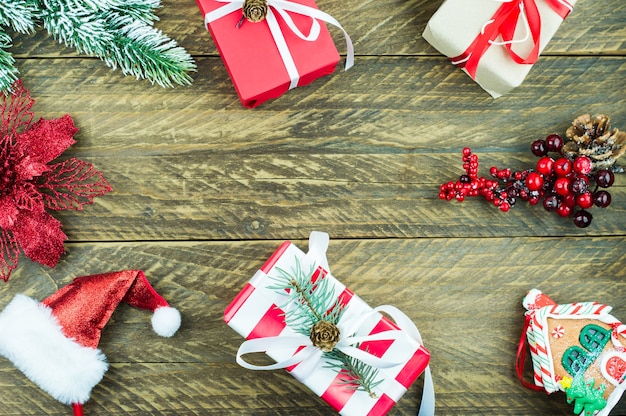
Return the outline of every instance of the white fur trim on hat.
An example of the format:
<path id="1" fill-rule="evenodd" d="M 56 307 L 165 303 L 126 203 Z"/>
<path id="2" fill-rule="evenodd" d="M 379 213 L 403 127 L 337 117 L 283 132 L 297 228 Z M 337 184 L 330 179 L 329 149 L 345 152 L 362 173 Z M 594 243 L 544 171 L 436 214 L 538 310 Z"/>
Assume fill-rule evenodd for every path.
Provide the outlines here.
<path id="1" fill-rule="evenodd" d="M 0 354 L 8 359 L 32 381 L 57 400 L 65 404 L 84 403 L 88 400 L 93 387 L 100 382 L 108 367 L 104 354 L 98 349 L 84 346 L 64 335 L 62 329 L 50 308 L 24 295 L 16 295 L 0 315 Z"/>
<path id="2" fill-rule="evenodd" d="M 151 320 L 153 329 L 158 335 L 165 337 L 172 337 L 177 331 L 181 324 L 181 316 L 179 311 L 173 307 L 163 306 L 155 310 Z"/>

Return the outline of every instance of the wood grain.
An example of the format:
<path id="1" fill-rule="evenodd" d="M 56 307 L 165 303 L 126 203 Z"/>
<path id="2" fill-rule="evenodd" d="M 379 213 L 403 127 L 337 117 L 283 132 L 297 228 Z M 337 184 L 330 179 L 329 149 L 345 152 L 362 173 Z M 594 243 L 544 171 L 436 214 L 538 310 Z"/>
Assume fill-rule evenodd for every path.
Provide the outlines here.
<path id="1" fill-rule="evenodd" d="M 593 222 L 588 229 L 576 229 L 569 220 L 522 202 L 506 214 L 478 199 L 457 203 L 438 200 L 439 185 L 461 175 L 461 150 L 468 145 L 479 157 L 481 176 L 492 166 L 529 169 L 537 159 L 528 152 L 530 142 L 554 132 L 563 133 L 576 116 L 586 113 L 608 113 L 616 127 L 626 131 L 626 2 L 617 0 L 579 1 L 520 87 L 495 101 L 421 38 L 422 31 L 443 0 L 325 0 L 317 5 L 338 19 L 351 35 L 357 54 L 355 68 L 341 70 L 252 110 L 243 109 L 195 3 L 163 0 L 156 26 L 188 50 L 199 66 L 192 86 L 165 89 L 129 78 L 63 46 L 40 29 L 29 35 L 14 34 L 12 51 L 25 84 L 33 96 L 35 117 L 55 118 L 70 113 L 79 129 L 75 143 L 62 157 L 77 157 L 95 164 L 115 190 L 81 211 L 54 212 L 68 237 L 67 252 L 53 270 L 23 259 L 9 282 L 0 286 L 0 310 L 19 292 L 40 300 L 78 276 L 122 269 L 143 269 L 157 290 L 183 313 L 183 325 L 175 338 L 161 339 L 152 332 L 147 314 L 121 304 L 104 330 L 100 346 L 112 365 L 84 408 L 89 415 L 332 415 L 332 409 L 284 371 L 253 372 L 237 366 L 234 357 L 242 339 L 222 322 L 222 311 L 281 241 L 290 239 L 305 250 L 311 229 L 330 232 L 329 262 L 334 275 L 372 306 L 393 303 L 415 321 L 431 353 L 438 415 L 572 415 L 564 397 L 526 390 L 518 383 L 513 366 L 523 322 L 521 299 L 534 286 L 561 302 L 594 300 L 613 306 L 615 316 L 626 321 L 626 177 L 619 174 L 610 190 L 613 201 L 607 209 L 592 208 Z M 6 360 L 0 358 L 0 415 L 67 415 L 70 411 L 35 386 Z M 423 384 L 420 377 L 389 414 L 416 415 Z M 346 51 L 340 32 L 330 29 L 341 54 Z M 611 413 L 626 416 L 626 398 Z"/>

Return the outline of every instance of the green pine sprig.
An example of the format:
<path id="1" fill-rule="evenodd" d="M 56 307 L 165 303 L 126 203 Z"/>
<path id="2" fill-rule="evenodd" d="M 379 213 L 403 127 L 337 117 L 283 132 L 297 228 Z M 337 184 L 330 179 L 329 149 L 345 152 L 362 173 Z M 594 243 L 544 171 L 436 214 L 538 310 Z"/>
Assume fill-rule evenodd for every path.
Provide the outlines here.
<path id="1" fill-rule="evenodd" d="M 334 289 L 330 284 L 329 279 L 318 277 L 314 282 L 312 278 L 316 269 L 313 264 L 305 272 L 296 256 L 294 266 L 290 272 L 276 266 L 279 275 L 271 278 L 277 283 L 267 288 L 288 296 L 287 300 L 279 307 L 284 313 L 286 324 L 296 332 L 306 336 L 310 336 L 311 328 L 322 319 L 337 325 L 345 309 L 335 295 Z M 331 352 L 323 352 L 328 364 L 326 367 L 347 375 L 341 381 L 350 388 L 366 391 L 371 397 L 376 397 L 374 390 L 383 380 L 378 378 L 379 370 L 334 348 Z"/>
<path id="2" fill-rule="evenodd" d="M 326 358 L 342 368 L 346 377 L 340 380 L 349 388 L 366 391 L 373 398 L 377 397 L 374 389 L 383 382 L 383 379 L 378 379 L 379 370 L 367 364 L 338 350 L 334 350 L 326 354 Z"/>
<path id="3" fill-rule="evenodd" d="M 13 44 L 12 39 L 7 33 L 5 28 L 11 28 L 13 31 L 23 33 L 30 33 L 34 30 L 35 24 L 35 15 L 37 10 L 32 1 L 26 0 L 18 0 L 8 1 L 0 0 L 0 91 L 10 92 L 13 84 L 19 77 L 19 72 L 15 65 L 15 60 L 9 51 Z"/>
<path id="4" fill-rule="evenodd" d="M 295 257 L 295 266 L 290 272 L 276 267 L 279 275 L 276 279 L 277 285 L 268 287 L 283 294 L 287 293 L 288 297 L 284 304 L 279 306 L 285 313 L 285 320 L 287 325 L 304 335 L 309 336 L 311 327 L 323 319 L 336 325 L 339 321 L 343 312 L 343 308 L 336 297 L 328 279 L 318 279 L 314 282 L 311 280 L 316 269 L 312 264 L 307 272 L 302 269 L 299 259 Z"/>
<path id="5" fill-rule="evenodd" d="M 30 33 L 42 25 L 53 37 L 66 47 L 72 47 L 78 52 L 101 59 L 105 64 L 113 69 L 119 68 L 124 75 L 131 75 L 139 79 L 146 79 L 164 87 L 171 87 L 175 84 L 188 85 L 193 81 L 188 72 L 194 71 L 196 67 L 191 56 L 171 38 L 152 26 L 158 18 L 153 11 L 161 5 L 159 0 L 0 0 L 0 28 L 9 26 L 19 33 Z M 0 31 L 0 90 L 7 91 L 19 74 L 14 61 L 8 50 L 12 45 L 11 39 L 4 31 Z"/>
<path id="6" fill-rule="evenodd" d="M 10 91 L 13 84 L 18 78 L 19 72 L 15 66 L 15 60 L 8 50 L 12 46 L 11 39 L 1 27 L 0 29 L 0 91 Z"/>

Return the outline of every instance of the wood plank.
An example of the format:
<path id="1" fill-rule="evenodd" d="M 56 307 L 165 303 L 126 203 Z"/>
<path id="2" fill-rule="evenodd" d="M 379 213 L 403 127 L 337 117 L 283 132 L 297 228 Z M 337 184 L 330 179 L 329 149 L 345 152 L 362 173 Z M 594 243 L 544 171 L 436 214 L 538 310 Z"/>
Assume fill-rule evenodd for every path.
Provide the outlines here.
<path id="1" fill-rule="evenodd" d="M 365 57 L 352 69 L 346 72 L 340 70 L 305 87 L 297 88 L 257 109 L 244 109 L 239 102 L 229 78 L 219 58 L 198 58 L 200 67 L 193 86 L 165 89 L 126 77 L 105 67 L 99 61 L 86 59 L 66 60 L 29 59 L 20 66 L 26 86 L 37 100 L 36 111 L 49 115 L 69 113 L 76 117 L 83 132 L 102 146 L 104 141 L 115 149 L 125 142 L 140 146 L 147 140 L 158 140 L 168 144 L 194 144 L 210 142 L 219 150 L 242 142 L 260 149 L 279 139 L 304 137 L 314 144 L 324 143 L 327 148 L 347 149 L 342 144 L 346 138 L 357 138 L 365 144 L 384 148 L 397 143 L 409 149 L 428 143 L 446 148 L 464 146 L 459 144 L 500 146 L 514 142 L 520 147 L 519 138 L 542 136 L 549 132 L 566 128 L 577 115 L 589 112 L 610 114 L 616 126 L 622 126 L 626 117 L 622 85 L 626 75 L 626 57 L 546 57 L 533 68 L 523 85 L 495 101 L 468 77 L 441 57 Z M 300 140 L 301 151 L 309 148 L 305 140 Z"/>
<path id="2" fill-rule="evenodd" d="M 436 169 L 439 165 L 419 164 L 420 161 L 432 161 L 431 157 L 392 158 L 369 155 L 365 157 L 346 157 L 337 162 L 324 157 L 301 157 L 298 162 L 311 161 L 312 169 L 298 168 L 300 175 L 311 173 L 313 177 L 280 177 L 279 171 L 298 164 L 291 158 L 254 158 L 255 162 L 245 166 L 246 173 L 252 170 L 267 174 L 267 178 L 237 177 L 238 170 L 228 173 L 230 178 L 218 175 L 224 166 L 216 157 L 206 158 L 217 162 L 211 169 L 217 176 L 209 176 L 200 168 L 198 172 L 206 179 L 194 179 L 190 162 L 183 160 L 173 163 L 171 158 L 160 158 L 153 162 L 142 162 L 143 168 L 157 169 L 161 166 L 179 166 L 180 176 L 172 178 L 164 177 L 143 182 L 140 168 L 121 178 L 133 162 L 129 161 L 117 170 L 118 163 L 104 161 L 95 165 L 101 166 L 116 188 L 114 193 L 98 199 L 82 212 L 68 211 L 55 214 L 64 224 L 64 230 L 71 241 L 91 241 L 255 239 L 274 239 L 282 237 L 305 238 L 312 229 L 323 230 L 338 238 L 433 237 L 547 236 L 570 235 L 578 236 L 623 235 L 626 224 L 619 218 L 626 218 L 626 189 L 622 179 L 610 189 L 614 201 L 607 209 L 591 208 L 594 219 L 589 229 L 577 229 L 570 218 L 564 219 L 521 200 L 510 212 L 503 213 L 485 201 L 478 198 L 461 203 L 438 200 L 439 184 L 433 181 L 402 182 L 402 166 L 417 169 L 411 176 L 419 174 L 418 166 Z M 376 177 L 327 179 L 314 176 L 317 166 L 360 166 L 365 167 L 375 165 L 386 169 L 369 172 Z M 447 179 L 454 180 L 459 176 L 450 174 Z"/>
<path id="3" fill-rule="evenodd" d="M 562 397 L 527 391 L 516 380 L 512 367 L 523 322 L 522 296 L 532 287 L 537 287 L 561 303 L 594 300 L 613 306 L 615 316 L 625 320 L 626 254 L 623 249 L 626 237 L 593 238 L 440 238 L 360 240 L 331 239 L 328 259 L 334 275 L 372 306 L 389 303 L 401 308 L 418 326 L 427 346 L 433 352 L 432 366 L 437 392 L 438 414 L 482 414 L 489 411 L 501 414 L 568 414 L 572 410 Z M 86 408 L 90 414 L 122 414 L 148 412 L 156 414 L 250 414 L 294 414 L 305 408 L 308 414 L 329 415 L 333 413 L 283 371 L 253 372 L 239 368 L 233 358 L 242 339 L 222 322 L 222 311 L 280 242 L 276 241 L 240 242 L 130 243 L 68 244 L 68 252 L 57 267 L 49 270 L 25 260 L 8 283 L 0 287 L 0 308 L 4 307 L 15 293 L 21 292 L 40 300 L 77 276 L 123 268 L 143 268 L 156 289 L 182 311 L 183 327 L 172 339 L 161 339 L 151 332 L 147 313 L 121 305 L 103 332 L 100 347 L 113 365 Z M 1 406 L 9 414 L 49 409 L 51 414 L 61 414 L 65 409 L 33 386 L 4 360 L 6 365 L 0 366 Z M 399 403 L 392 414 L 415 414 L 421 390 L 421 379 Z M 293 242 L 306 251 L 307 242 L 298 240 Z"/>

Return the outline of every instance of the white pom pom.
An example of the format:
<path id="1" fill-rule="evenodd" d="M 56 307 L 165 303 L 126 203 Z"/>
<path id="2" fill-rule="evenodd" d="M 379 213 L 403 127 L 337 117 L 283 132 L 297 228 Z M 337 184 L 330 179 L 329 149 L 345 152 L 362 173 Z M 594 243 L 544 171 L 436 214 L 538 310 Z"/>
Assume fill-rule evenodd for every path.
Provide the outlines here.
<path id="1" fill-rule="evenodd" d="M 180 327 L 181 321 L 181 317 L 180 312 L 176 309 L 168 306 L 156 308 L 151 320 L 153 329 L 158 335 L 165 337 L 170 337 L 174 335 Z"/>

